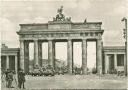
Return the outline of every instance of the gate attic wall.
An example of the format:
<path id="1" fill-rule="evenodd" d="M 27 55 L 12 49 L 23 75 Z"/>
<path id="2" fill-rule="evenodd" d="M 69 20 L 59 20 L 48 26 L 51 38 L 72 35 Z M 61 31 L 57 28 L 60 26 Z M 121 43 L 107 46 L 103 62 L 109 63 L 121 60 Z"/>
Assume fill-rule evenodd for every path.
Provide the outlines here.
<path id="1" fill-rule="evenodd" d="M 79 29 L 81 29 L 88 30 L 86 29 L 93 30 L 101 30 L 101 28 L 102 22 L 94 22 L 80 23 L 65 22 L 63 21 L 64 22 L 60 21 L 56 21 L 58 22 L 52 21 L 51 21 L 47 23 L 42 24 L 44 23 L 40 24 L 36 23 L 32 24 L 20 24 L 20 30 L 36 30 L 34 31 L 39 30 L 66 30 L 77 29 L 75 30 Z"/>

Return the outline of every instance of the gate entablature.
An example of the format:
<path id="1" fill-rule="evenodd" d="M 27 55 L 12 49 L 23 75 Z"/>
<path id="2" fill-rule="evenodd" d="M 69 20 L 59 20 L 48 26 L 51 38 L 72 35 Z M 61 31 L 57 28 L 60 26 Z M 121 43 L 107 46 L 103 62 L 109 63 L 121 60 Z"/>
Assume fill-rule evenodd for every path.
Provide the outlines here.
<path id="1" fill-rule="evenodd" d="M 85 38 L 90 39 L 101 39 L 102 33 L 103 35 L 103 30 L 76 30 L 64 31 L 66 30 L 61 31 L 55 30 L 57 31 L 28 31 L 18 32 L 18 33 L 20 36 L 20 40 L 27 40 L 40 39 L 38 40 L 47 39 L 69 39 L 67 38 L 74 39 L 81 39 Z"/>
<path id="2" fill-rule="evenodd" d="M 102 35 L 104 30 L 101 29 L 101 27 L 102 23 L 100 22 L 94 22 L 78 23 L 73 23 L 69 21 L 49 21 L 48 23 L 42 24 L 20 24 L 20 30 L 21 31 L 17 32 L 20 36 L 20 39 L 26 40 L 30 40 L 34 38 L 41 39 L 50 38 L 54 39 L 67 38 L 80 38 L 78 39 L 87 38 L 91 38 L 89 39 L 93 38 L 97 39 L 101 38 Z"/>

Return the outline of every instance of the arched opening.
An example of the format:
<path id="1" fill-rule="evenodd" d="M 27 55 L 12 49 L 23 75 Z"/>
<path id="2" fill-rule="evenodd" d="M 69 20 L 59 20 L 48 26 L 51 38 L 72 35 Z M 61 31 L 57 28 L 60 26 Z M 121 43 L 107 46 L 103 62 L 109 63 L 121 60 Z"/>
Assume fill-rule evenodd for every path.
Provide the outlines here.
<path id="1" fill-rule="evenodd" d="M 96 73 L 96 41 L 87 41 L 87 64 L 88 72 L 92 73 Z"/>
<path id="2" fill-rule="evenodd" d="M 67 73 L 67 68 L 66 70 L 67 66 L 67 43 L 65 42 L 56 42 L 55 45 L 55 70 L 57 74 L 63 73 Z"/>

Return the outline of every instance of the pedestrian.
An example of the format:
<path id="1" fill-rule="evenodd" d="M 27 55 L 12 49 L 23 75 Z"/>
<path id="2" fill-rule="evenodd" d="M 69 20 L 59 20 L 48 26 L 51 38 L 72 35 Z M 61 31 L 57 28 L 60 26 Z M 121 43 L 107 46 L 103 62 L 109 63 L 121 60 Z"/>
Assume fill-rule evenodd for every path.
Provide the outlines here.
<path id="1" fill-rule="evenodd" d="M 18 74 L 18 87 L 21 88 L 21 87 L 25 88 L 24 84 L 25 82 L 25 72 L 24 74 L 23 69 L 21 69 Z"/>
<path id="2" fill-rule="evenodd" d="M 5 78 L 6 86 L 8 89 L 8 74 L 10 70 L 8 68 L 5 72 Z"/>
<path id="3" fill-rule="evenodd" d="M 8 76 L 8 88 L 14 88 L 12 86 L 13 76 L 13 72 L 10 70 L 7 76 Z"/>
<path id="4" fill-rule="evenodd" d="M 3 70 L 1 70 L 1 76 L 2 86 L 6 87 L 6 82 L 5 71 Z"/>
<path id="5" fill-rule="evenodd" d="M 13 69 L 13 84 L 12 82 L 13 86 L 13 87 L 17 87 L 17 76 L 15 71 Z"/>

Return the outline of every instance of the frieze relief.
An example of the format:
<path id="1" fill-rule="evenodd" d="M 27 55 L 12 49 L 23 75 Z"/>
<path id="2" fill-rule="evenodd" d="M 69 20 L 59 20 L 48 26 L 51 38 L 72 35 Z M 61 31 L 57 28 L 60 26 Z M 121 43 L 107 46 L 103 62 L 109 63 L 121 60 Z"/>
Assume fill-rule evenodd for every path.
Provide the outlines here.
<path id="1" fill-rule="evenodd" d="M 61 38 L 65 37 L 63 38 L 72 37 L 91 37 L 89 38 L 101 37 L 101 33 L 89 32 L 87 33 L 46 33 L 42 34 L 28 35 L 20 35 L 20 38 L 25 39 L 23 38 L 28 39 L 26 38 L 31 39 L 36 39 L 39 38 L 37 39 L 41 38 L 39 39 L 44 38 Z"/>

